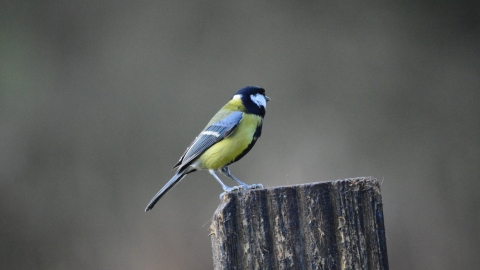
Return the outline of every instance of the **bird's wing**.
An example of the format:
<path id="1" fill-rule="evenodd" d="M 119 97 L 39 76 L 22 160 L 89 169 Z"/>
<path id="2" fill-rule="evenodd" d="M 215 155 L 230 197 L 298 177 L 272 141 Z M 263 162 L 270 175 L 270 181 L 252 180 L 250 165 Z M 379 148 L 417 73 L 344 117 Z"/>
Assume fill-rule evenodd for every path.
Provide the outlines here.
<path id="1" fill-rule="evenodd" d="M 229 136 L 233 132 L 240 122 L 244 113 L 238 111 L 234 111 L 224 118 L 223 119 L 208 126 L 202 131 L 190 145 L 180 159 L 176 165 L 175 163 L 174 169 L 180 166 L 183 166 L 188 164 L 204 152 L 213 145 L 218 142 Z"/>

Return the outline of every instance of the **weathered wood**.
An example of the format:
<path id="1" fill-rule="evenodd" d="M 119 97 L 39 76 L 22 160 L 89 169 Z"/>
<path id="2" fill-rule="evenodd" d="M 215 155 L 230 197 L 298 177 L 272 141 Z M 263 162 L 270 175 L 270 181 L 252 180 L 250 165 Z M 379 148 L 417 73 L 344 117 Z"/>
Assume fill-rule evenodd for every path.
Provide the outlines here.
<path id="1" fill-rule="evenodd" d="M 388 269 L 388 263 L 380 186 L 376 179 L 368 177 L 263 189 L 234 192 L 226 194 L 214 215 L 211 226 L 212 248 L 215 269 Z"/>

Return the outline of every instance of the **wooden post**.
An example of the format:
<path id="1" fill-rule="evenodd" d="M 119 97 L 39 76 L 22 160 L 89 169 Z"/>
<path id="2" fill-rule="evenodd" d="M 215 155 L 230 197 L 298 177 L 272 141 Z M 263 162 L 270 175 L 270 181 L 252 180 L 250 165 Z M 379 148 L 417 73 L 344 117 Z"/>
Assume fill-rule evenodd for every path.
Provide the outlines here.
<path id="1" fill-rule="evenodd" d="M 378 181 L 370 176 L 349 179 L 263 189 L 234 192 L 226 194 L 214 215 L 211 226 L 211 233 L 214 264 L 214 269 L 388 269 L 388 263 L 381 194 Z"/>

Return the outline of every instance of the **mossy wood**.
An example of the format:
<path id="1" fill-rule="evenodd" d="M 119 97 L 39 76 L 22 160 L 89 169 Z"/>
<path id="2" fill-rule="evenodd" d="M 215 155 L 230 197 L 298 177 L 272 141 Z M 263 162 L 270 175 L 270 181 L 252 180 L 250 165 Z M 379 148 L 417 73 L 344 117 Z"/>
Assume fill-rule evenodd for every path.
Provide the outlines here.
<path id="1" fill-rule="evenodd" d="M 226 194 L 214 215 L 211 227 L 212 249 L 215 269 L 388 269 L 388 263 L 381 194 L 378 181 L 370 177 L 362 177 L 349 179 L 263 189 L 234 192 Z"/>

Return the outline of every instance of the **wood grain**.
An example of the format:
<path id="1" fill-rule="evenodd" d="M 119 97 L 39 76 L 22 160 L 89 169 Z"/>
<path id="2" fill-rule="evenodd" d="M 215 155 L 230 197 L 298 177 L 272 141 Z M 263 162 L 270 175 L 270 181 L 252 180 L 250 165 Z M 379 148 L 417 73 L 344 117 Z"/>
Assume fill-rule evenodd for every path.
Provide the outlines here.
<path id="1" fill-rule="evenodd" d="M 215 269 L 388 269 L 388 263 L 380 186 L 376 179 L 369 177 L 360 177 L 349 179 L 263 189 L 233 192 L 225 195 L 214 215 L 211 228 L 212 249 Z"/>

